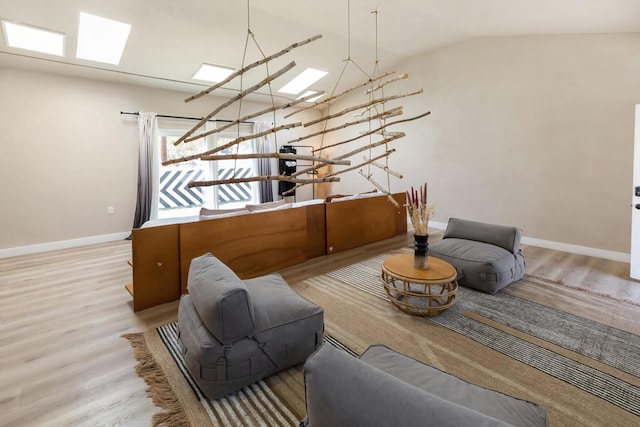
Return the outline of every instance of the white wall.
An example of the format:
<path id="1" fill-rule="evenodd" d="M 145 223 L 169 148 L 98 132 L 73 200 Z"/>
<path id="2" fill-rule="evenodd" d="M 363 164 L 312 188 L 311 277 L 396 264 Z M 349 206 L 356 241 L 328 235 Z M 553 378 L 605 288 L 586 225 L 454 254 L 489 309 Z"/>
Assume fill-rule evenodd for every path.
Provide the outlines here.
<path id="1" fill-rule="evenodd" d="M 630 238 L 634 104 L 640 103 L 640 35 L 636 34 L 553 36 L 486 38 L 455 44 L 392 66 L 398 73 L 409 72 L 410 79 L 385 88 L 386 95 L 424 88 L 425 94 L 388 103 L 387 108 L 403 104 L 406 118 L 430 110 L 430 117 L 389 129 L 406 131 L 407 137 L 389 144 L 399 151 L 390 157 L 389 166 L 405 175 L 403 180 L 391 179 L 391 191 L 400 191 L 429 181 L 430 201 L 437 204 L 436 222 L 445 222 L 452 216 L 522 227 L 526 237 L 624 253 L 629 252 Z M 185 93 L 85 80 L 0 67 L 0 121 L 2 154 L 0 158 L 0 249 L 129 231 L 134 211 L 137 162 L 137 118 L 118 114 L 122 111 L 156 111 L 161 113 L 202 116 L 202 104 L 184 104 Z M 355 171 L 345 175 L 326 192 L 349 193 L 374 188 Z M 386 176 L 376 171 L 374 178 L 384 184 Z M 325 145 L 340 138 L 333 135 L 325 137 Z M 115 215 L 107 215 L 107 206 L 115 206 Z M 363 160 L 360 153 L 353 163 Z"/>
<path id="2" fill-rule="evenodd" d="M 389 145 L 399 151 L 391 156 L 390 164 L 405 175 L 403 181 L 392 179 L 392 190 L 397 191 L 429 181 L 429 201 L 437 204 L 435 221 L 446 222 L 450 216 L 522 227 L 525 235 L 532 238 L 625 253 L 629 253 L 630 241 L 634 107 L 640 100 L 640 34 L 611 35 L 550 36 L 485 38 L 459 43 L 415 57 L 393 67 L 399 73 L 408 72 L 411 78 L 387 87 L 386 95 L 424 88 L 425 94 L 390 103 L 387 108 L 404 104 L 406 118 L 430 110 L 430 117 L 389 129 L 406 131 L 407 137 Z M 370 188 L 365 181 L 345 178 L 333 186 L 333 191 L 348 193 Z"/>
<path id="3" fill-rule="evenodd" d="M 131 229 L 135 207 L 137 179 L 138 134 L 137 117 L 121 115 L 120 111 L 153 111 L 164 114 L 202 117 L 221 102 L 212 97 L 186 104 L 182 100 L 190 94 L 128 85 L 87 80 L 31 71 L 0 68 L 0 147 L 2 151 L 0 158 L 0 249 L 123 233 Z M 243 101 L 243 111 L 249 112 L 264 109 L 265 105 Z M 217 118 L 236 119 L 237 109 L 230 113 L 222 113 Z M 106 214 L 108 205 L 116 208 L 113 215 Z M 302 117 L 316 117 L 316 111 L 309 111 Z M 299 197 L 307 197 L 305 189 Z M 255 120 L 269 120 L 271 116 Z"/>

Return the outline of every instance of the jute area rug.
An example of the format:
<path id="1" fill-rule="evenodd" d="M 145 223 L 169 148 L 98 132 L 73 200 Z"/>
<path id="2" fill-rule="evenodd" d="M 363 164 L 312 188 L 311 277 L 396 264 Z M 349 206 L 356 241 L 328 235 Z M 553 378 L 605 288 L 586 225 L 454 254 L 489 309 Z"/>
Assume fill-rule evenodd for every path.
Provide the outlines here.
<path id="1" fill-rule="evenodd" d="M 290 284 L 299 294 L 324 307 L 327 342 L 359 355 L 371 344 L 381 343 L 437 368 L 479 385 L 540 404 L 546 408 L 553 426 L 640 426 L 640 309 L 634 305 L 603 298 L 537 278 L 526 277 L 495 295 L 488 295 L 461 287 L 453 306 L 441 315 L 430 319 L 411 316 L 399 311 L 387 300 L 380 279 L 380 265 L 386 254 L 317 277 Z M 135 349 L 139 362 L 138 371 L 149 385 L 149 395 L 164 410 L 153 419 L 154 425 L 237 425 L 296 426 L 305 413 L 302 366 L 288 370 L 244 389 L 236 394 L 214 402 L 205 399 L 182 367 L 175 338 L 176 326 L 172 324 L 144 333 L 127 335 Z"/>

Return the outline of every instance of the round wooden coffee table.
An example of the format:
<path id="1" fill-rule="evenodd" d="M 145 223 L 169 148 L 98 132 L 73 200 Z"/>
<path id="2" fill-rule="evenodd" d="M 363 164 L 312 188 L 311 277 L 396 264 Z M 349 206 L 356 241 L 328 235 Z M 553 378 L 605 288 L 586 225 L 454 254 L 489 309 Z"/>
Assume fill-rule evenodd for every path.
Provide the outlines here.
<path id="1" fill-rule="evenodd" d="M 454 303 L 458 288 L 457 273 L 454 267 L 446 261 L 433 257 L 428 257 L 428 270 L 414 269 L 414 254 L 398 254 L 385 259 L 382 264 L 382 281 L 389 300 L 402 311 L 413 315 L 424 316 L 435 316 L 443 312 Z"/>

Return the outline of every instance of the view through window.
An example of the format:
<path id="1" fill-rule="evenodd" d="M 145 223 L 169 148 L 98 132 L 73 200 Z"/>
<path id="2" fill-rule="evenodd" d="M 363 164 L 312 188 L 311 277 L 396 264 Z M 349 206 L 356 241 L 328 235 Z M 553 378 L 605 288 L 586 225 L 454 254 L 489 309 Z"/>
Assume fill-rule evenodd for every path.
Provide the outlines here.
<path id="1" fill-rule="evenodd" d="M 258 203 L 258 187 L 256 183 L 246 183 L 228 184 L 206 187 L 188 187 L 188 183 L 194 181 L 240 178 L 256 175 L 256 159 L 209 161 L 194 160 L 165 166 L 161 163 L 167 160 L 194 155 L 228 143 L 240 136 L 245 136 L 253 133 L 253 124 L 243 124 L 238 132 L 237 126 L 233 130 L 223 131 L 195 141 L 174 146 L 174 142 L 184 133 L 183 124 L 179 126 L 159 123 L 160 163 L 159 171 L 158 218 L 179 217 L 197 215 L 201 207 L 212 209 L 229 209 L 244 206 L 248 204 Z M 215 154 L 249 154 L 255 152 L 255 144 L 253 139 L 244 141 Z M 213 122 L 207 129 L 212 129 Z"/>

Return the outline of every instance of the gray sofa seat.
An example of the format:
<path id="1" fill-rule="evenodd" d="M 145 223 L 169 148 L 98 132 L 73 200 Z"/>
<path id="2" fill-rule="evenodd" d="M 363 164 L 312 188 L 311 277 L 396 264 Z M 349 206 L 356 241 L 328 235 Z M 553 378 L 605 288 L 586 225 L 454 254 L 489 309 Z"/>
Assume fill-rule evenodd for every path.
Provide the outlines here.
<path id="1" fill-rule="evenodd" d="M 304 362 L 322 343 L 323 325 L 323 309 L 300 296 L 292 290 L 278 273 L 242 281 L 230 269 L 211 254 L 207 254 L 192 260 L 188 280 L 189 294 L 182 296 L 179 306 L 178 319 L 179 342 L 186 367 L 203 393 L 210 399 L 217 399 L 275 373 Z"/>
<path id="2" fill-rule="evenodd" d="M 326 343 L 307 360 L 304 369 L 307 411 L 307 418 L 300 424 L 313 427 L 368 426 L 478 426 L 548 426 L 547 412 L 539 405 L 471 384 L 394 351 L 383 345 L 372 345 L 358 360 Z"/>
<path id="3" fill-rule="evenodd" d="M 429 245 L 429 255 L 442 259 L 452 264 L 458 272 L 458 281 L 459 285 L 490 293 L 494 293 L 524 276 L 525 261 L 520 249 L 521 231 L 517 228 L 483 223 L 455 218 L 451 218 L 441 240 Z"/>

